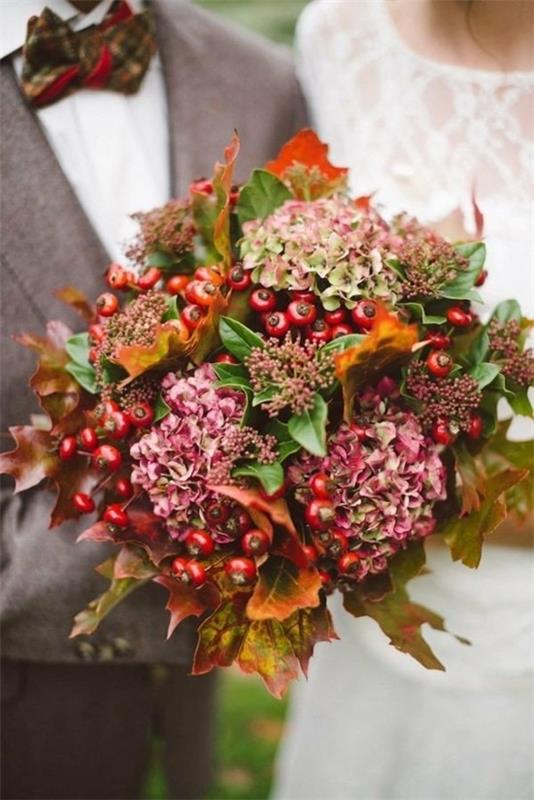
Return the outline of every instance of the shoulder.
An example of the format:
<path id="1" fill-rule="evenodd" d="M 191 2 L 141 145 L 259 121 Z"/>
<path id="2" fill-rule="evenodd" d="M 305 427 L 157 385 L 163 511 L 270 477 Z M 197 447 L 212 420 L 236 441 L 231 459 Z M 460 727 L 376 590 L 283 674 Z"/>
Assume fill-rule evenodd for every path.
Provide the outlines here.
<path id="1" fill-rule="evenodd" d="M 326 0 L 313 0 L 303 10 L 298 21 L 296 31 L 296 42 L 297 50 L 301 52 L 312 49 L 322 44 L 335 43 L 339 36 L 360 36 L 370 34 L 371 29 L 375 26 L 382 0 Z"/>

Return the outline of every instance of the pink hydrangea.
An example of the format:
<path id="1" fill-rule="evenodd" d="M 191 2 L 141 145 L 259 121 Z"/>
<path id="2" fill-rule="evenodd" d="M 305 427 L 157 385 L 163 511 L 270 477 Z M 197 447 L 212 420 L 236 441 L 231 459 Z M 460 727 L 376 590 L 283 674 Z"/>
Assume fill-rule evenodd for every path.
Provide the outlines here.
<path id="1" fill-rule="evenodd" d="M 254 220 L 245 224 L 241 250 L 244 268 L 253 271 L 253 281 L 267 287 L 275 287 L 279 290 L 287 289 L 312 290 L 320 296 L 324 307 L 330 310 L 338 308 L 342 301 L 350 309 L 361 296 L 371 296 L 376 299 L 394 300 L 398 278 L 388 264 L 390 234 L 388 226 L 375 211 L 360 212 L 349 197 L 339 194 L 311 201 L 288 200 L 264 220 Z"/>
<path id="2" fill-rule="evenodd" d="M 296 486 L 296 498 L 305 504 L 310 500 L 309 479 L 315 472 L 324 471 L 329 475 L 333 486 L 332 499 L 336 513 L 335 524 L 350 539 L 350 548 L 359 552 L 362 557 L 358 578 L 362 579 L 368 573 L 378 573 L 387 569 L 387 560 L 412 540 L 421 538 L 431 533 L 435 527 L 434 504 L 446 497 L 446 474 L 435 443 L 424 435 L 416 416 L 412 412 L 391 408 L 386 411 L 381 403 L 382 412 L 367 417 L 364 423 L 365 437 L 360 438 L 345 422 L 329 437 L 327 457 L 321 458 L 302 453 L 289 468 L 289 478 Z"/>
<path id="3" fill-rule="evenodd" d="M 225 458 L 221 445 L 228 430 L 240 424 L 245 404 L 244 396 L 241 392 L 216 387 L 216 378 L 212 365 L 204 364 L 190 375 L 181 377 L 170 372 L 162 381 L 162 396 L 172 411 L 131 447 L 131 454 L 135 462 L 132 473 L 132 481 L 147 492 L 153 504 L 155 513 L 166 520 L 171 535 L 179 536 L 193 520 L 203 520 L 203 507 L 216 497 L 207 487 L 211 474 Z"/>

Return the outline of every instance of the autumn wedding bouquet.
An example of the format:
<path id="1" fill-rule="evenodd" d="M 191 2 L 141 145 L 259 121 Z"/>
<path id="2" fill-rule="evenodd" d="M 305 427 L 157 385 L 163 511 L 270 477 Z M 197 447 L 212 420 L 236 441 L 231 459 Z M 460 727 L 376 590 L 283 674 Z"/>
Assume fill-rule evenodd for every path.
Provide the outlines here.
<path id="1" fill-rule="evenodd" d="M 137 216 L 139 236 L 128 247 L 123 265 L 111 264 L 106 275 L 108 287 L 93 306 L 73 287 L 58 292 L 86 318 L 88 330 L 73 335 L 61 322 L 50 322 L 46 338 L 23 333 L 18 340 L 37 351 L 40 363 L 30 382 L 46 415 L 11 431 L 17 448 L 3 456 L 2 469 L 15 478 L 18 492 L 44 481 L 58 492 L 50 526 L 84 515 L 92 518 L 80 539 L 115 543 L 116 554 L 97 569 L 110 581 L 108 589 L 75 618 L 72 635 L 91 634 L 111 608 L 151 580 L 168 589 L 169 633 L 188 615 L 200 617 L 193 673 L 236 663 L 244 672 L 257 672 L 277 697 L 301 669 L 305 673 L 316 642 L 337 638 L 327 608 L 327 595 L 341 591 L 347 613 L 374 618 L 394 646 L 431 668 L 443 668 L 421 635 L 423 623 L 444 630 L 443 618 L 410 600 L 405 585 L 425 567 L 424 543 L 430 535 L 442 537 L 454 558 L 473 568 L 479 564 L 483 539 L 512 511 L 525 517 L 532 501 L 530 443 L 510 443 L 496 413 L 503 397 L 516 413 L 531 415 L 527 391 L 534 376 L 534 356 L 525 346 L 528 324 L 514 300 L 502 303 L 484 325 L 472 310 L 485 276 L 482 242 L 451 243 L 406 214 L 385 220 L 368 197 L 352 198 L 346 188 L 347 171 L 329 164 L 325 147 L 311 131 L 301 131 L 265 169 L 255 169 L 246 185 L 234 186 L 232 174 L 240 145 L 236 135 L 210 180 L 194 181 L 187 197 Z"/>

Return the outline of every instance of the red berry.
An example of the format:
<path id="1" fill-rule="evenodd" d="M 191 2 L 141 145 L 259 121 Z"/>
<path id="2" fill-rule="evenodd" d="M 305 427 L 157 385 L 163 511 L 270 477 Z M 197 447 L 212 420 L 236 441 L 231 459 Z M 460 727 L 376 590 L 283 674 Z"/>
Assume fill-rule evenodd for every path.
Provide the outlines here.
<path id="1" fill-rule="evenodd" d="M 231 354 L 227 352 L 221 352 L 214 359 L 215 363 L 232 364 L 237 364 L 238 360 Z"/>
<path id="2" fill-rule="evenodd" d="M 249 300 L 249 304 L 252 309 L 260 313 L 267 313 L 274 310 L 276 306 L 276 295 L 271 289 L 263 288 L 257 288 L 251 294 Z"/>
<path id="3" fill-rule="evenodd" d="M 109 399 L 103 402 L 96 407 L 95 412 L 98 418 L 102 420 L 104 418 L 117 411 L 120 411 L 120 407 L 116 401 Z"/>
<path id="4" fill-rule="evenodd" d="M 166 290 L 172 295 L 178 295 L 183 292 L 185 288 L 189 282 L 189 276 L 185 275 L 174 275 L 168 279 L 166 285 Z"/>
<path id="5" fill-rule="evenodd" d="M 375 321 L 377 310 L 377 306 L 375 302 L 371 300 L 360 300 L 352 310 L 351 314 L 353 320 L 356 325 L 365 330 L 370 330 L 373 326 Z"/>
<path id="6" fill-rule="evenodd" d="M 188 563 L 188 559 L 184 557 L 178 556 L 172 562 L 170 568 L 172 573 L 177 579 L 182 581 L 187 582 L 187 578 L 186 567 Z"/>
<path id="7" fill-rule="evenodd" d="M 161 278 L 162 273 L 158 268 L 154 267 L 150 267 L 138 278 L 137 283 L 139 289 L 143 291 L 147 291 L 153 288 L 158 282 Z"/>
<path id="8" fill-rule="evenodd" d="M 128 527 L 130 520 L 126 511 L 122 508 L 120 504 L 116 503 L 107 506 L 104 511 L 103 520 L 107 523 L 116 527 L 123 528 Z"/>
<path id="9" fill-rule="evenodd" d="M 475 287 L 479 287 L 483 286 L 487 278 L 488 274 L 486 270 L 481 270 L 475 282 Z"/>
<path id="10" fill-rule="evenodd" d="M 243 534 L 245 533 L 253 527 L 253 522 L 250 516 L 246 511 L 243 510 L 238 513 L 237 518 L 237 526 L 240 533 Z"/>
<path id="11" fill-rule="evenodd" d="M 242 265 L 236 265 L 231 270 L 228 279 L 230 287 L 236 291 L 243 291 L 249 287 L 251 283 L 251 277 L 250 272 L 243 269 Z"/>
<path id="12" fill-rule="evenodd" d="M 343 531 L 336 529 L 332 533 L 331 539 L 329 541 L 327 547 L 328 553 L 331 557 L 336 558 L 340 556 L 348 550 L 348 540 Z"/>
<path id="13" fill-rule="evenodd" d="M 215 500 L 209 504 L 206 510 L 206 520 L 210 526 L 215 526 L 222 525 L 229 519 L 231 512 L 230 507 L 225 503 Z"/>
<path id="14" fill-rule="evenodd" d="M 304 327 L 312 325 L 317 316 L 317 311 L 316 306 L 311 303 L 298 300 L 294 300 L 289 305 L 287 309 L 287 315 L 290 323 L 299 327 Z"/>
<path id="15" fill-rule="evenodd" d="M 213 553 L 214 549 L 214 541 L 208 532 L 204 530 L 191 529 L 185 537 L 185 545 L 188 552 L 191 556 L 200 557 L 198 556 L 207 557 Z"/>
<path id="16" fill-rule="evenodd" d="M 114 489 L 116 494 L 125 499 L 129 499 L 132 497 L 134 490 L 131 481 L 127 478 L 123 477 L 117 479 L 115 483 Z"/>
<path id="17" fill-rule="evenodd" d="M 100 446 L 93 452 L 92 459 L 93 465 L 98 469 L 102 471 L 107 470 L 114 472 L 118 470 L 122 463 L 122 457 L 120 452 L 115 446 L 105 444 Z"/>
<path id="18" fill-rule="evenodd" d="M 90 364 L 96 364 L 99 358 L 100 354 L 99 350 L 94 347 L 89 349 L 88 356 L 88 360 Z"/>
<path id="19" fill-rule="evenodd" d="M 232 582 L 236 585 L 248 585 L 253 583 L 257 577 L 257 571 L 255 562 L 253 559 L 245 557 L 232 557 L 225 564 L 225 572 Z"/>
<path id="20" fill-rule="evenodd" d="M 448 423 L 444 420 L 437 420 L 432 427 L 431 433 L 433 438 L 436 443 L 446 446 L 452 445 L 456 438 L 450 429 Z"/>
<path id="21" fill-rule="evenodd" d="M 346 308 L 341 307 L 333 311 L 329 311 L 325 312 L 324 317 L 325 320 L 329 325 L 334 326 L 338 325 L 346 321 L 347 315 Z"/>
<path id="22" fill-rule="evenodd" d="M 207 281 L 212 282 L 215 286 L 219 286 L 224 283 L 224 279 L 221 275 L 219 271 L 214 267 L 202 266 L 195 270 L 194 276 L 195 280 L 199 280 L 202 282 Z"/>
<path id="23" fill-rule="evenodd" d="M 108 292 L 99 295 L 96 301 L 96 309 L 99 315 L 106 317 L 110 317 L 114 315 L 118 309 L 119 304 L 116 296 Z"/>
<path id="24" fill-rule="evenodd" d="M 78 435 L 78 439 L 81 447 L 86 450 L 93 451 L 98 445 L 98 437 L 95 429 L 90 427 L 86 427 L 81 430 Z"/>
<path id="25" fill-rule="evenodd" d="M 108 437 L 114 440 L 121 440 L 127 437 L 131 429 L 131 423 L 129 417 L 122 411 L 115 411 L 103 418 L 103 426 Z"/>
<path id="26" fill-rule="evenodd" d="M 280 338 L 286 335 L 290 327 L 290 322 L 285 312 L 280 312 L 276 311 L 266 315 L 264 324 L 266 333 L 270 336 Z"/>
<path id="27" fill-rule="evenodd" d="M 128 281 L 128 273 L 121 265 L 116 262 L 112 262 L 108 268 L 106 275 L 106 281 L 111 289 L 120 290 L 126 288 Z"/>
<path id="28" fill-rule="evenodd" d="M 354 333 L 352 329 L 348 324 L 344 323 L 336 324 L 332 329 L 332 339 L 334 339 Z"/>
<path id="29" fill-rule="evenodd" d="M 64 436 L 59 445 L 58 453 L 61 460 L 66 461 L 71 459 L 76 456 L 78 447 L 76 437 L 72 435 Z"/>
<path id="30" fill-rule="evenodd" d="M 288 486 L 288 482 L 286 478 L 281 486 L 275 491 L 269 495 L 263 488 L 260 488 L 260 494 L 262 498 L 269 501 L 273 501 L 280 498 L 284 497 L 286 493 Z"/>
<path id="31" fill-rule="evenodd" d="M 332 582 L 332 578 L 329 572 L 328 571 L 319 569 L 318 572 L 321 579 L 322 585 L 326 588 L 330 587 Z"/>
<path id="32" fill-rule="evenodd" d="M 326 323 L 324 319 L 316 319 L 312 325 L 306 327 L 306 336 L 311 340 L 319 344 L 327 343 L 332 337 L 332 327 Z"/>
<path id="33" fill-rule="evenodd" d="M 270 538 L 267 533 L 259 529 L 253 529 L 246 532 L 241 541 L 241 546 L 245 554 L 249 556 L 261 556 L 267 552 L 271 543 Z"/>
<path id="34" fill-rule="evenodd" d="M 338 568 L 341 573 L 349 575 L 357 573 L 359 564 L 361 560 L 360 555 L 354 551 L 350 551 L 343 554 L 339 559 L 337 563 Z"/>
<path id="35" fill-rule="evenodd" d="M 310 488 L 315 497 L 321 499 L 329 500 L 330 498 L 331 482 L 328 476 L 323 471 L 318 473 L 314 474 L 310 480 Z"/>
<path id="36" fill-rule="evenodd" d="M 427 367 L 430 373 L 436 377 L 443 378 L 447 376 L 451 371 L 453 367 L 453 359 L 448 353 L 442 350 L 437 350 L 435 351 L 431 351 L 426 360 Z"/>
<path id="37" fill-rule="evenodd" d="M 204 315 L 203 311 L 199 305 L 193 304 L 189 304 L 183 309 L 181 315 L 181 320 L 190 331 L 194 330 L 198 327 L 202 320 Z"/>
<path id="38" fill-rule="evenodd" d="M 472 315 L 468 312 L 464 311 L 461 307 L 455 306 L 448 309 L 447 314 L 447 318 L 450 324 L 456 327 L 467 327 L 471 324 L 472 320 Z"/>
<path id="39" fill-rule="evenodd" d="M 316 547 L 311 544 L 304 544 L 302 548 L 309 562 L 315 564 L 319 558 L 319 554 Z"/>
<path id="40" fill-rule="evenodd" d="M 333 505 L 330 501 L 323 499 L 315 498 L 305 507 L 305 518 L 310 527 L 317 530 L 328 527 L 333 521 L 335 514 Z"/>
<path id="41" fill-rule="evenodd" d="M 188 580 L 187 582 L 197 589 L 207 581 L 207 574 L 203 565 L 194 560 L 189 560 L 186 565 L 185 570 Z"/>
<path id="42" fill-rule="evenodd" d="M 77 511 L 82 514 L 92 513 L 95 509 L 95 504 L 93 498 L 89 495 L 83 492 L 78 492 L 73 495 L 72 500 L 74 506 Z"/>
<path id="43" fill-rule="evenodd" d="M 477 414 L 472 414 L 467 432 L 468 437 L 474 440 L 480 439 L 483 431 L 483 420 L 481 416 Z"/>
<path id="44" fill-rule="evenodd" d="M 154 418 L 154 411 L 151 405 L 147 402 L 139 402 L 128 410 L 128 418 L 132 425 L 137 428 L 142 428 L 150 426 Z"/>
<path id="45" fill-rule="evenodd" d="M 105 331 L 102 325 L 95 323 L 89 327 L 88 332 L 90 341 L 94 344 L 100 343 L 104 337 Z"/>
<path id="46" fill-rule="evenodd" d="M 305 291 L 293 290 L 290 294 L 291 301 L 301 302 L 314 305 L 317 301 L 317 297 L 314 292 L 310 291 Z"/>
<path id="47" fill-rule="evenodd" d="M 212 280 L 192 280 L 187 285 L 184 291 L 185 297 L 188 303 L 205 308 L 209 307 L 213 302 L 218 291 L 217 287 Z"/>
<path id="48" fill-rule="evenodd" d="M 436 333 L 431 333 L 428 337 L 429 345 L 435 350 L 445 350 L 450 348 L 451 342 L 450 337 L 444 334 Z"/>

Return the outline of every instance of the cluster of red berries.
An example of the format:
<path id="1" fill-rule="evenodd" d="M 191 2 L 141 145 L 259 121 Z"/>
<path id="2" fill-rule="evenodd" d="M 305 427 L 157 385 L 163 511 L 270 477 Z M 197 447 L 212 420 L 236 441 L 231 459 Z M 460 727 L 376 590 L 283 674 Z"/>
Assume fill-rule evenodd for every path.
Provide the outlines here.
<path id="1" fill-rule="evenodd" d="M 154 418 L 154 410 L 146 403 L 139 404 L 124 412 L 114 400 L 107 400 L 95 409 L 96 424 L 83 427 L 77 433 L 64 436 L 58 444 L 58 455 L 61 461 L 68 462 L 80 456 L 89 458 L 92 468 L 103 475 L 103 479 L 98 482 L 91 494 L 84 492 L 76 492 L 72 497 L 72 505 L 79 514 L 91 514 L 96 508 L 94 496 L 101 488 L 111 489 L 125 504 L 113 503 L 105 508 L 102 518 L 105 522 L 118 528 L 127 528 L 130 522 L 126 509 L 134 494 L 134 489 L 128 477 L 119 474 L 110 488 L 110 481 L 124 466 L 124 457 L 119 444 L 137 430 L 149 426 Z"/>

